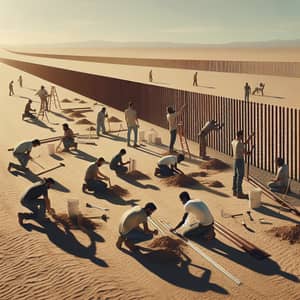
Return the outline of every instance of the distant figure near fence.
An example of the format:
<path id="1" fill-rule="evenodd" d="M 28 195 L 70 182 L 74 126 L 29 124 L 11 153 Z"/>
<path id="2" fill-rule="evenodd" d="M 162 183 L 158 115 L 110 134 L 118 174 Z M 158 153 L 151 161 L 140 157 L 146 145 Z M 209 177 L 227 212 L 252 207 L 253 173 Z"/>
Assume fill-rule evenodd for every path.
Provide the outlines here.
<path id="1" fill-rule="evenodd" d="M 14 81 L 11 81 L 9 84 L 9 96 L 11 96 L 15 95 L 13 85 Z"/>
<path id="2" fill-rule="evenodd" d="M 198 80 L 197 75 L 198 77 L 198 72 L 195 72 L 193 78 L 193 86 L 198 86 Z"/>
<path id="3" fill-rule="evenodd" d="M 23 86 L 23 79 L 21 75 L 20 75 L 18 79 L 19 84 L 22 89 Z"/>
<path id="4" fill-rule="evenodd" d="M 252 94 L 254 95 L 259 93 L 260 92 L 262 97 L 263 95 L 264 97 L 264 93 L 265 83 L 260 82 L 258 87 L 255 88 Z"/>
<path id="5" fill-rule="evenodd" d="M 152 70 L 150 70 L 149 75 L 149 82 L 153 82 L 153 77 Z"/>
<path id="6" fill-rule="evenodd" d="M 245 101 L 249 101 L 249 97 L 251 92 L 251 88 L 249 84 L 247 83 L 249 82 L 246 82 L 244 88 L 244 99 Z"/>

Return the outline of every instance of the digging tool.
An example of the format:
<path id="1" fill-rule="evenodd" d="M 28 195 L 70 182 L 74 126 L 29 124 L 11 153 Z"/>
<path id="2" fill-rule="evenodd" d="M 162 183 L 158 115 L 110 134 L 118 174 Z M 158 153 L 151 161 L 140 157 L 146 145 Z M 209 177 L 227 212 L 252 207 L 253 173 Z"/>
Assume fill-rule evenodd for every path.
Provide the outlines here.
<path id="1" fill-rule="evenodd" d="M 40 167 L 41 169 L 45 169 L 42 165 L 38 163 L 35 159 L 31 158 L 31 161 Z"/>
<path id="2" fill-rule="evenodd" d="M 266 224 L 271 225 L 274 223 L 265 220 L 264 218 L 260 218 L 259 221 L 260 224 Z"/>
<path id="3" fill-rule="evenodd" d="M 42 175 L 43 174 L 47 173 L 58 168 L 66 166 L 65 165 L 65 164 L 61 162 L 61 163 L 58 164 L 58 165 L 51 168 L 45 170 L 36 174 L 38 176 Z"/>
<path id="4" fill-rule="evenodd" d="M 239 216 L 243 216 L 243 213 L 234 214 L 230 214 L 223 211 L 223 208 L 221 211 L 221 216 L 224 218 L 234 218 Z"/>
<path id="5" fill-rule="evenodd" d="M 94 208 L 104 211 L 109 211 L 109 209 L 107 208 L 102 207 L 95 205 L 91 205 L 93 204 L 86 203 L 86 207 L 90 208 Z"/>
<path id="6" fill-rule="evenodd" d="M 247 211 L 247 215 L 248 214 L 251 221 L 255 221 L 254 220 L 251 214 L 251 211 Z"/>
<path id="7" fill-rule="evenodd" d="M 255 231 L 247 226 L 246 222 L 243 220 L 242 223 L 243 227 L 250 232 L 253 232 L 254 234 Z"/>

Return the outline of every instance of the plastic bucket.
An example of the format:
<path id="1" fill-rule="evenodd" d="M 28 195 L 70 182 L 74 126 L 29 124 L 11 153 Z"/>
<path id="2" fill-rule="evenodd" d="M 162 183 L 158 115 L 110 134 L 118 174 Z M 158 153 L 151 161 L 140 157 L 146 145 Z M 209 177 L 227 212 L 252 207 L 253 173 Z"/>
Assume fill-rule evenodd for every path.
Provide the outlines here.
<path id="1" fill-rule="evenodd" d="M 49 155 L 51 155 L 55 154 L 55 144 L 48 144 L 48 151 Z"/>
<path id="2" fill-rule="evenodd" d="M 70 218 L 72 218 L 78 216 L 80 212 L 79 209 L 79 200 L 75 199 L 72 199 L 68 200 L 68 214 Z"/>
<path id="3" fill-rule="evenodd" d="M 258 188 L 257 188 L 250 191 L 249 192 L 249 207 L 252 208 L 257 208 L 261 206 L 261 200 L 262 190 Z"/>

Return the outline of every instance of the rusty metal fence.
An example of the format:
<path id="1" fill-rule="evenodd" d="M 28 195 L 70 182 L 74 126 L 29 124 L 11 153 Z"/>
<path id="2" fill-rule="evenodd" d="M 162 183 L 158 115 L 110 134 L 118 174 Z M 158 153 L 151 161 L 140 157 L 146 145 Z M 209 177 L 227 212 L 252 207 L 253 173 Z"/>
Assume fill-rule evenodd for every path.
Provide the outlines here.
<path id="1" fill-rule="evenodd" d="M 185 127 L 185 133 L 188 138 L 194 141 L 198 141 L 198 132 L 207 120 L 214 119 L 225 124 L 224 128 L 219 132 L 213 132 L 208 138 L 208 144 L 211 148 L 228 155 L 232 155 L 231 142 L 237 130 L 244 129 L 246 134 L 255 132 L 255 150 L 249 161 L 252 165 L 264 170 L 275 173 L 275 157 L 282 157 L 289 166 L 290 178 L 300 182 L 300 110 L 286 107 L 251 102 L 247 103 L 241 100 L 202 94 L 186 91 L 138 83 L 52 67 L 13 60 L 0 59 L 4 63 L 86 96 L 106 104 L 119 110 L 124 110 L 129 100 L 134 102 L 140 118 L 167 129 L 166 110 L 167 105 L 173 105 L 177 108 L 186 103 L 188 107 L 182 116 Z"/>
<path id="2" fill-rule="evenodd" d="M 111 57 L 91 56 L 69 55 L 38 53 L 11 51 L 10 52 L 17 54 L 39 57 L 48 58 L 69 60 L 102 63 L 125 65 L 145 66 L 154 67 L 168 68 L 185 69 L 217 72 L 236 73 L 254 74 L 278 76 L 293 77 L 300 77 L 300 62 L 290 62 L 268 61 L 241 61 L 219 60 L 203 60 L 195 59 L 191 60 L 187 59 L 167 59 L 149 58 Z"/>

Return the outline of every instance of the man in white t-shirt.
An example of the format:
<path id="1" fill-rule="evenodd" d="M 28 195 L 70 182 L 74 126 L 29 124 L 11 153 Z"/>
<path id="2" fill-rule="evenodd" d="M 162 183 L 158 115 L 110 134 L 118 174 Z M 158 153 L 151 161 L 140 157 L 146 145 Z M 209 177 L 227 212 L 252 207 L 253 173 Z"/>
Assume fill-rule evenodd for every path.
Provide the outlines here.
<path id="1" fill-rule="evenodd" d="M 138 132 L 139 124 L 137 116 L 137 113 L 132 102 L 129 102 L 128 107 L 125 111 L 125 118 L 127 125 L 128 130 L 127 135 L 127 145 L 130 146 L 131 135 L 131 131 L 135 132 L 134 133 L 134 145 L 132 146 L 136 147 L 138 146 L 137 143 Z"/>
<path id="2" fill-rule="evenodd" d="M 16 147 L 13 152 L 13 156 L 20 162 L 21 166 L 22 169 L 26 169 L 26 167 L 30 159 L 32 159 L 32 157 L 30 155 L 32 148 L 35 147 L 40 146 L 40 140 L 36 139 L 35 140 L 22 142 L 17 146 Z M 8 167 L 8 171 L 10 171 L 12 167 L 17 168 L 15 169 L 20 169 L 20 166 L 10 162 Z"/>
<path id="3" fill-rule="evenodd" d="M 215 236 L 213 224 L 214 224 L 214 220 L 212 215 L 209 209 L 206 204 L 202 201 L 197 199 L 192 200 L 188 192 L 184 191 L 179 196 L 182 203 L 184 207 L 185 212 L 183 217 L 176 227 L 169 230 L 172 232 L 174 232 L 183 225 L 184 226 L 183 235 L 186 237 L 202 237 L 207 240 L 212 240 Z"/>
<path id="4" fill-rule="evenodd" d="M 119 233 L 120 235 L 116 244 L 117 248 L 121 249 L 123 242 L 125 243 L 126 247 L 133 251 L 137 250 L 137 246 L 135 246 L 131 234 L 135 229 L 142 229 L 138 226 L 143 223 L 143 233 L 147 235 L 157 235 L 159 231 L 155 230 L 150 230 L 147 222 L 147 218 L 151 216 L 153 212 L 157 209 L 154 203 L 149 202 L 142 208 L 138 206 L 132 208 L 128 210 L 122 215 L 119 226 Z"/>
<path id="5" fill-rule="evenodd" d="M 178 154 L 177 156 L 175 155 L 170 155 L 164 156 L 158 160 L 158 167 L 155 168 L 155 170 L 154 175 L 157 176 L 159 175 L 163 177 L 168 177 L 174 175 L 174 173 L 180 174 L 184 174 L 183 173 L 180 169 L 177 168 L 177 164 L 184 160 L 184 155 L 182 154 Z"/>
<path id="6" fill-rule="evenodd" d="M 277 158 L 276 160 L 276 164 L 278 168 L 277 171 L 276 177 L 270 182 L 268 184 L 269 189 L 274 192 L 278 192 L 283 193 L 285 192 L 288 186 L 289 178 L 289 172 L 288 167 L 285 163 L 284 165 L 284 160 L 281 158 Z"/>

